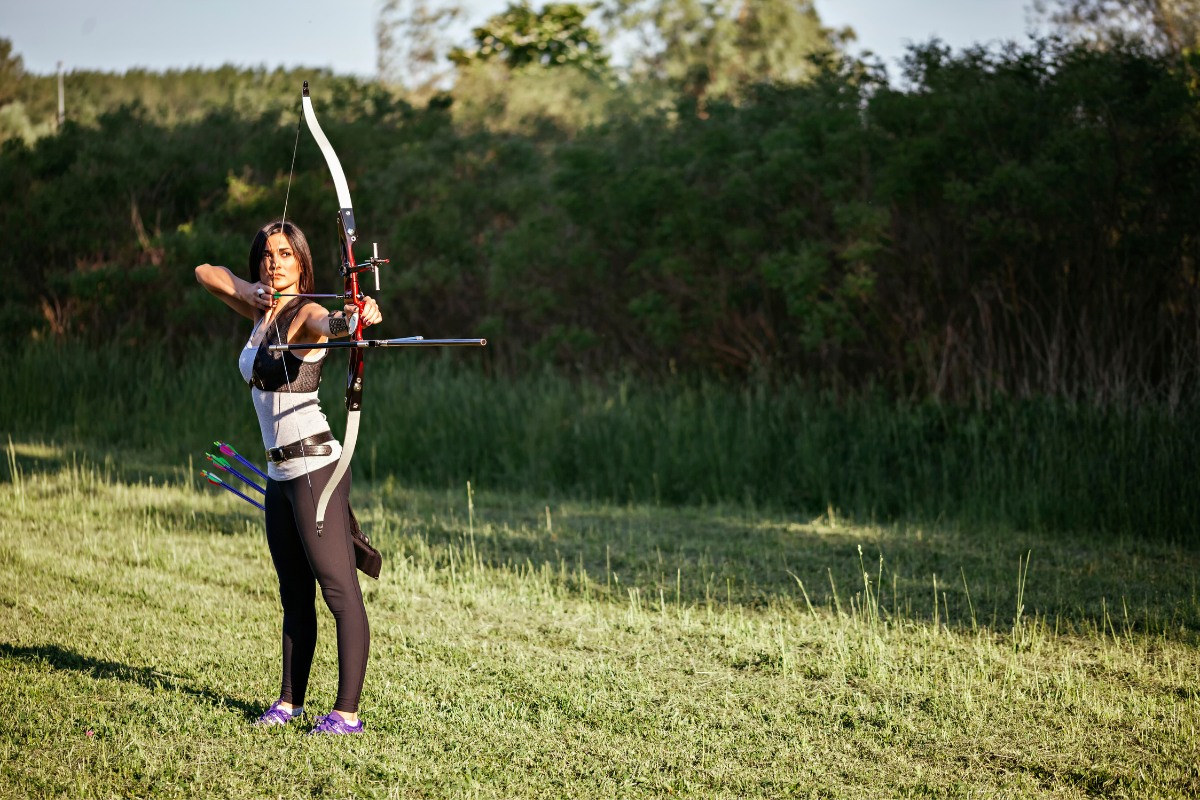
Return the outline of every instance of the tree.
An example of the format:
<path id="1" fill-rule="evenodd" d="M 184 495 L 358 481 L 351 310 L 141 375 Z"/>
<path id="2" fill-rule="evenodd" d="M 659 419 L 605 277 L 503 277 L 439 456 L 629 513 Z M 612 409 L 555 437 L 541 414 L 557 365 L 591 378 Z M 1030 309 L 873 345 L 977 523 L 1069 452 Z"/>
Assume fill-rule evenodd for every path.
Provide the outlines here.
<path id="1" fill-rule="evenodd" d="M 855 38 L 851 30 L 836 31 L 823 27 L 811 0 L 613 0 L 606 16 L 620 28 L 641 33 L 640 67 L 700 101 L 708 96 L 739 97 L 753 84 L 766 82 L 793 85 L 803 82 L 815 72 L 813 57 L 834 52 L 843 42 Z"/>
<path id="2" fill-rule="evenodd" d="M 417 95 L 430 95 L 442 87 L 451 71 L 444 59 L 450 48 L 447 33 L 449 28 L 463 13 L 462 5 L 452 4 L 439 6 L 424 0 L 384 0 L 376 27 L 378 51 L 377 70 L 380 79 L 399 82 Z"/>
<path id="3" fill-rule="evenodd" d="M 513 71 L 536 66 L 548 68 L 570 66 L 595 75 L 608 73 L 608 57 L 603 48 L 599 32 L 584 23 L 594 7 L 586 4 L 568 3 L 548 3 L 540 12 L 534 10 L 526 0 L 516 3 L 510 3 L 505 11 L 488 19 L 486 24 L 473 30 L 474 48 L 455 48 L 449 56 L 459 66 L 499 62 Z"/>
<path id="4" fill-rule="evenodd" d="M 1117 37 L 1134 37 L 1143 39 L 1159 51 L 1178 56 L 1200 44 L 1200 0 L 1037 0 L 1034 5 L 1035 10 L 1066 35 L 1079 35 L 1102 43 Z"/>
<path id="5" fill-rule="evenodd" d="M 23 62 L 21 56 L 13 54 L 11 40 L 4 38 L 0 38 L 0 106 L 6 105 L 16 99 L 21 80 L 24 74 Z"/>

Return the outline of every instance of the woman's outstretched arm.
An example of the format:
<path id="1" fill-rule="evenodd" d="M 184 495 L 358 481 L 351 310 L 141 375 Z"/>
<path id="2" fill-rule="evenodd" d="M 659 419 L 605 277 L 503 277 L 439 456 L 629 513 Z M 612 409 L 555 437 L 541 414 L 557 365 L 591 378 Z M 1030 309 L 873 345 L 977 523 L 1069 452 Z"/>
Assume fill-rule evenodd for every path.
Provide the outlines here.
<path id="1" fill-rule="evenodd" d="M 195 274 L 198 281 L 204 288 L 242 316 L 255 320 L 271 307 L 273 301 L 270 289 L 257 282 L 251 283 L 237 277 L 227 267 L 203 264 L 195 268 Z"/>

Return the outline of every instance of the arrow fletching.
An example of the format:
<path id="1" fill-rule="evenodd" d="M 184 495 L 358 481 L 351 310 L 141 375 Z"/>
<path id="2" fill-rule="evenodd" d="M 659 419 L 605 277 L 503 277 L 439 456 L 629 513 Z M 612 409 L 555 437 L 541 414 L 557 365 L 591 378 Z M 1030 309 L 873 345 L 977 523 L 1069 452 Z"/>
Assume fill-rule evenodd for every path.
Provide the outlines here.
<path id="1" fill-rule="evenodd" d="M 222 470 L 233 475 L 265 496 L 266 489 L 243 474 L 232 466 L 223 458 L 219 456 L 215 456 L 210 453 L 205 453 L 206 457 L 209 461 Z"/>
<path id="2" fill-rule="evenodd" d="M 217 476 L 207 471 L 202 470 L 201 473 L 203 477 L 211 483 L 224 489 L 236 495 L 256 507 L 265 511 L 265 507 L 263 505 L 224 482 Z"/>
<path id="3" fill-rule="evenodd" d="M 227 443 L 216 441 L 213 444 L 219 449 L 222 454 L 235 458 L 237 461 L 253 471 L 264 480 L 269 480 L 269 476 L 255 465 L 240 455 L 232 446 Z"/>

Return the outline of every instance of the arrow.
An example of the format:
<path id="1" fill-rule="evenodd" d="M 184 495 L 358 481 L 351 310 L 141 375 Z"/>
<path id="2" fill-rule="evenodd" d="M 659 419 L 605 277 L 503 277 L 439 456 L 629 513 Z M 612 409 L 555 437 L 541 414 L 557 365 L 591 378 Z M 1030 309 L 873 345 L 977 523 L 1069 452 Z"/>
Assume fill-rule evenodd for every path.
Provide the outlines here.
<path id="1" fill-rule="evenodd" d="M 206 480 L 215 485 L 219 486 L 240 497 L 256 507 L 265 511 L 265 507 L 261 504 L 229 485 L 225 483 L 217 476 L 205 470 L 201 470 L 201 474 Z"/>
<path id="2" fill-rule="evenodd" d="M 220 451 L 224 455 L 232 457 L 253 471 L 265 480 L 269 480 L 269 476 L 252 463 L 240 455 L 231 445 L 215 440 L 214 444 Z"/>
<path id="3" fill-rule="evenodd" d="M 316 349 L 357 349 L 377 347 L 424 347 L 447 346 L 486 346 L 487 339 L 426 339 L 419 336 L 390 339 L 368 340 L 333 340 L 317 343 L 276 344 L 268 346 L 268 350 L 273 351 Z"/>
<path id="4" fill-rule="evenodd" d="M 225 459 L 219 456 L 215 456 L 210 453 L 205 453 L 206 456 L 210 462 L 222 470 L 227 472 L 238 478 L 264 495 L 266 492 L 265 488 L 248 478 L 240 472 L 232 467 Z"/>

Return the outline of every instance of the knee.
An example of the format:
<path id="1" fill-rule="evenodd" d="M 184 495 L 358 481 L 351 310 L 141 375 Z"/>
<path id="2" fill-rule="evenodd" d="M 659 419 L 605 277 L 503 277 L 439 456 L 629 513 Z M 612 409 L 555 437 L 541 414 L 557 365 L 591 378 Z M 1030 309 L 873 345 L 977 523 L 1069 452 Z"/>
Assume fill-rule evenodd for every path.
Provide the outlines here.
<path id="1" fill-rule="evenodd" d="M 349 616 L 365 616 L 365 607 L 360 593 L 355 586 L 328 585 L 330 586 L 322 586 L 322 596 L 332 615 L 337 619 Z"/>
<path id="2" fill-rule="evenodd" d="M 281 584 L 279 597 L 285 617 L 292 616 L 299 618 L 311 617 L 315 620 L 315 587 L 286 587 Z"/>

